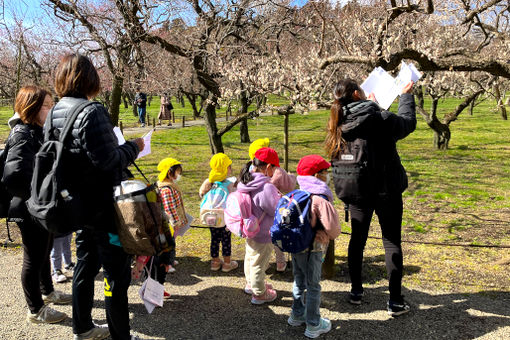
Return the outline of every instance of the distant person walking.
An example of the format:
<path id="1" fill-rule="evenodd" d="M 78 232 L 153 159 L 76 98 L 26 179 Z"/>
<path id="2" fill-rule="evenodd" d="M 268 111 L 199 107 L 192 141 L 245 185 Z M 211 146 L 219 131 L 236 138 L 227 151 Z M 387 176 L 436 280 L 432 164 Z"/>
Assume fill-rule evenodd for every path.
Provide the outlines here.
<path id="1" fill-rule="evenodd" d="M 145 127 L 146 108 L 147 102 L 147 96 L 145 93 L 141 92 L 141 88 L 137 86 L 137 92 L 135 97 L 134 104 L 137 105 L 139 119 L 139 123 L 140 121 L 142 127 Z"/>
<path id="2" fill-rule="evenodd" d="M 160 110 L 158 116 L 159 125 L 162 125 L 161 121 L 164 120 L 169 120 L 168 125 L 169 126 L 173 125 L 172 124 L 172 115 L 173 105 L 171 104 L 171 100 L 167 93 L 164 93 L 160 100 Z"/>
<path id="3" fill-rule="evenodd" d="M 389 278 L 389 288 L 390 294 L 387 308 L 389 315 L 396 316 L 409 312 L 410 307 L 401 294 L 401 287 L 403 263 L 401 243 L 401 229 L 403 208 L 402 193 L 408 186 L 407 176 L 399 157 L 396 146 L 397 141 L 404 138 L 416 129 L 415 103 L 412 91 L 412 81 L 404 88 L 399 102 L 398 115 L 382 110 L 373 100 L 367 100 L 363 91 L 355 81 L 346 79 L 337 83 L 333 92 L 335 98 L 329 119 L 325 147 L 332 159 L 334 184 L 337 196 L 348 206 L 351 216 L 352 233 L 348 249 L 348 263 L 352 286 L 348 302 L 357 305 L 361 304 L 364 293 L 361 274 L 362 270 L 363 254 L 373 213 L 377 214 L 381 228 L 386 258 L 386 267 Z"/>
<path id="4" fill-rule="evenodd" d="M 92 339 L 103 339 L 111 335 L 113 340 L 131 340 L 129 321 L 128 299 L 127 292 L 131 277 L 131 256 L 124 252 L 123 248 L 110 241 L 112 235 L 116 234 L 115 214 L 113 198 L 113 187 L 123 179 L 123 172 L 136 158 L 138 154 L 144 147 L 143 139 L 139 138 L 119 146 L 106 108 L 99 103 L 95 102 L 83 109 L 78 115 L 71 132 L 72 138 L 67 140 L 61 162 L 63 168 L 68 175 L 67 181 L 81 197 L 85 210 L 90 212 L 81 229 L 76 232 L 76 252 L 77 260 L 73 280 L 73 331 L 75 340 Z M 52 124 L 57 132 L 61 131 L 69 114 L 75 107 L 96 96 L 100 90 L 100 78 L 95 68 L 87 57 L 77 54 L 70 54 L 63 57 L 56 70 L 55 83 L 55 91 L 61 99 L 55 106 L 51 115 Z M 95 279 L 101 267 L 103 268 L 105 305 L 108 328 L 96 327 L 92 320 L 91 313 L 94 302 L 94 287 Z"/>
<path id="5" fill-rule="evenodd" d="M 53 243 L 53 235 L 33 221 L 26 207 L 25 203 L 31 195 L 31 184 L 35 155 L 42 144 L 44 138 L 42 127 L 50 110 L 54 104 L 51 94 L 44 89 L 34 86 L 25 86 L 18 92 L 15 103 L 15 114 L 8 122 L 11 132 L 6 144 L 7 156 L 2 180 L 10 194 L 13 195 L 8 214 L 10 220 L 15 220 L 20 229 L 23 246 L 23 261 L 21 275 L 21 279 L 23 290 L 29 309 L 27 320 L 34 323 L 56 323 L 65 319 L 67 315 L 49 307 L 47 303 L 62 304 L 71 304 L 71 296 L 54 290 L 50 266 L 50 253 Z"/>

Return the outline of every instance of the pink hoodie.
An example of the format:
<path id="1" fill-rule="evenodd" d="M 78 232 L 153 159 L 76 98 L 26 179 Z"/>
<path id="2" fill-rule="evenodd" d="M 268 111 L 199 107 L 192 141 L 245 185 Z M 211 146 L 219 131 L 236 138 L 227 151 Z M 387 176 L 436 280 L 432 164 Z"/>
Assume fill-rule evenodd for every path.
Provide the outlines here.
<path id="1" fill-rule="evenodd" d="M 296 188 L 296 176 L 288 173 L 283 169 L 279 167 L 274 167 L 274 172 L 271 178 L 271 183 L 274 184 L 281 193 L 288 193 Z"/>
<path id="2" fill-rule="evenodd" d="M 271 243 L 270 229 L 273 224 L 276 207 L 281 196 L 277 188 L 270 182 L 270 178 L 261 173 L 255 172 L 251 173 L 254 179 L 247 184 L 239 182 L 237 186 L 237 190 L 242 192 L 249 193 L 252 199 L 252 214 L 259 219 L 260 231 L 253 239 L 255 241 L 259 243 Z"/>

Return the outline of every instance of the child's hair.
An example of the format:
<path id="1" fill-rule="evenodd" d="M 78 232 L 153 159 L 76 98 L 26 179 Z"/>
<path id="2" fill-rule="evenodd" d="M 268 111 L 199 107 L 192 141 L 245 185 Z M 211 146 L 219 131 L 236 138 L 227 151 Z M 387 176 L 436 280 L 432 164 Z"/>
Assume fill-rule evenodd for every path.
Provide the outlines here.
<path id="1" fill-rule="evenodd" d="M 253 165 L 256 169 L 257 170 L 261 170 L 266 168 L 268 164 L 260 160 L 255 157 L 252 161 L 247 162 L 245 166 L 242 169 L 239 176 L 238 182 L 240 182 L 246 185 L 247 184 L 253 180 L 253 177 L 250 171 L 251 166 Z"/>
<path id="2" fill-rule="evenodd" d="M 169 169 L 168 174 L 173 177 L 177 171 L 178 170 L 180 169 L 182 173 L 182 168 L 181 164 L 177 164 L 173 166 Z"/>

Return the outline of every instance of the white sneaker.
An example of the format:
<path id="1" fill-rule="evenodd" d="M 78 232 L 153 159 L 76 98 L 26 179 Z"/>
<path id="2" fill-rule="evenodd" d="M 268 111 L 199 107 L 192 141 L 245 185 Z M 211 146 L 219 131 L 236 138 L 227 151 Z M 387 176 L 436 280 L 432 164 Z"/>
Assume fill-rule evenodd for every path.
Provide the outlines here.
<path id="1" fill-rule="evenodd" d="M 57 305 L 63 305 L 70 304 L 72 301 L 72 295 L 63 293 L 64 292 L 57 291 L 55 290 L 48 295 L 42 295 L 43 300 L 44 304 L 53 303 Z"/>
<path id="2" fill-rule="evenodd" d="M 74 334 L 73 340 L 101 340 L 106 338 L 110 336 L 110 332 L 109 332 L 108 328 L 102 328 L 94 327 L 88 331 L 80 334 Z"/>
<path id="3" fill-rule="evenodd" d="M 330 331 L 332 327 L 331 323 L 329 319 L 324 318 L 320 317 L 319 325 L 315 326 L 313 326 L 307 325 L 304 335 L 309 338 L 316 338 L 320 336 L 322 334 L 326 333 Z"/>
<path id="4" fill-rule="evenodd" d="M 63 283 L 67 281 L 67 277 L 62 273 L 62 271 L 57 269 L 52 275 L 52 278 L 55 283 Z"/>
<path id="5" fill-rule="evenodd" d="M 67 318 L 66 314 L 53 309 L 46 305 L 42 305 L 44 306 L 38 311 L 39 312 L 34 314 L 28 311 L 27 316 L 27 321 L 34 323 L 47 323 L 51 324 L 60 322 Z"/>

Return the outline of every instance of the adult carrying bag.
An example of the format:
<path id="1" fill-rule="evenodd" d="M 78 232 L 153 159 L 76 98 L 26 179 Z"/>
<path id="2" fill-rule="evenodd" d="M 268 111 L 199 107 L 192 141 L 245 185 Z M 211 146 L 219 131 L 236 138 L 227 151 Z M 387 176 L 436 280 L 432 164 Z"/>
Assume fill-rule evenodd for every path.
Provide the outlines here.
<path id="1" fill-rule="evenodd" d="M 229 194 L 228 185 L 231 183 L 227 181 L 223 182 L 216 181 L 212 185 L 212 187 L 204 196 L 200 206 L 200 223 L 209 227 L 213 227 L 220 228 L 225 226 L 224 208 L 226 208 L 226 204 L 227 198 Z"/>
<path id="2" fill-rule="evenodd" d="M 303 190 L 297 189 L 285 195 L 280 199 L 276 208 L 273 226 L 270 228 L 271 240 L 281 251 L 292 253 L 299 253 L 312 246 L 315 236 L 315 232 L 312 227 L 310 221 L 311 199 L 312 194 Z"/>
<path id="3" fill-rule="evenodd" d="M 44 129 L 44 142 L 40 149 L 35 155 L 34 168 L 31 184 L 31 195 L 26 204 L 29 212 L 35 221 L 47 230 L 56 235 L 64 235 L 81 228 L 90 212 L 86 211 L 78 192 L 74 191 L 64 178 L 67 178 L 63 164 L 62 157 L 64 155 L 66 139 L 70 136 L 76 117 L 88 106 L 95 103 L 84 99 L 71 108 L 64 125 L 57 139 L 53 123 L 53 109 L 49 112 Z"/>

